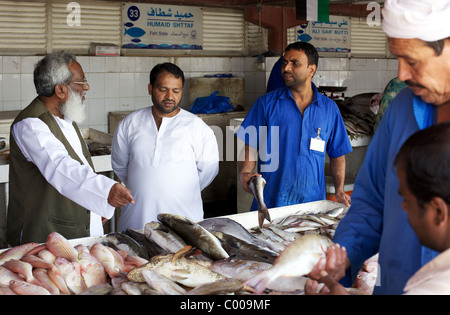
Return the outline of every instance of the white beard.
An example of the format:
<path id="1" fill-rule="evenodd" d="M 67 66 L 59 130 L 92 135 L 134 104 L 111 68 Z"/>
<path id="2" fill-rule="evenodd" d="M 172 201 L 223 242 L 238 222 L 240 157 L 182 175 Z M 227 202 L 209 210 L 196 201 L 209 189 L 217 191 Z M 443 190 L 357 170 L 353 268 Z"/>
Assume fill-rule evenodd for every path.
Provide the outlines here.
<path id="1" fill-rule="evenodd" d="M 86 118 L 86 111 L 85 113 L 86 105 L 83 103 L 82 98 L 83 96 L 74 91 L 69 87 L 69 93 L 67 101 L 61 106 L 61 113 L 67 118 L 78 123 L 82 123 Z"/>

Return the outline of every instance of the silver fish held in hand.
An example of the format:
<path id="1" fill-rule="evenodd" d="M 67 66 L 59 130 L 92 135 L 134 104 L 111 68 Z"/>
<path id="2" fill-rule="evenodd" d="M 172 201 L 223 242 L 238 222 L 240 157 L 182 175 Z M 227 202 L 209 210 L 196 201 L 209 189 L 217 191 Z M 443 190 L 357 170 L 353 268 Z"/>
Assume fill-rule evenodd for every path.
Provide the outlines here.
<path id="1" fill-rule="evenodd" d="M 261 294 L 271 282 L 281 276 L 288 277 L 299 277 L 310 273 L 311 271 L 321 258 L 324 257 L 329 246 L 333 244 L 329 238 L 318 234 L 309 234 L 301 237 L 289 245 L 280 255 L 274 263 L 273 267 L 263 272 L 248 280 L 245 284 L 255 288 L 257 294 Z"/>
<path id="2" fill-rule="evenodd" d="M 266 182 L 264 178 L 260 176 L 255 176 L 250 179 L 250 180 L 248 185 L 258 203 L 258 217 L 259 227 L 262 227 L 264 220 L 265 219 L 266 219 L 270 222 L 271 220 L 269 212 L 266 205 L 265 205 L 263 193 Z"/>

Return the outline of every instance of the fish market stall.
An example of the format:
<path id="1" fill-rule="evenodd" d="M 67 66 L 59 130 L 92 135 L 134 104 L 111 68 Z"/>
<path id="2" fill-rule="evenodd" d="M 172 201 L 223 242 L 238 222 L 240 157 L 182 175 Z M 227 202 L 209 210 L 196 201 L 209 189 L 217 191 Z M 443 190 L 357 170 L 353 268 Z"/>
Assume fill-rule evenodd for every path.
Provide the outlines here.
<path id="1" fill-rule="evenodd" d="M 233 293 L 238 294 L 303 294 L 305 278 L 300 276 L 308 273 L 332 243 L 329 233 L 333 231 L 347 210 L 342 204 L 330 201 L 320 201 L 305 204 L 269 209 L 271 220 L 262 226 L 258 224 L 257 212 L 247 213 L 206 219 L 198 222 L 191 222 L 185 217 L 168 214 L 160 214 L 157 222 L 148 222 L 143 230 L 135 231 L 130 229 L 123 233 L 114 232 L 102 236 L 68 240 L 54 232 L 49 235 L 45 244 L 30 243 L 0 251 L 0 294 L 118 294 L 123 295 L 166 294 L 204 295 Z M 280 240 L 270 239 L 269 233 L 275 233 Z"/>

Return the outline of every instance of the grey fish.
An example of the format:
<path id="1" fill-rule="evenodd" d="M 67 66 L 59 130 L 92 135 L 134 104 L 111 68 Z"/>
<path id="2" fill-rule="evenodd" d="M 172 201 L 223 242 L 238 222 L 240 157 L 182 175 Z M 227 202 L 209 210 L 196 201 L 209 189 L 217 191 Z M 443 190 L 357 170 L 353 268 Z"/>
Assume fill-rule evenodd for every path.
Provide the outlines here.
<path id="1" fill-rule="evenodd" d="M 137 231 L 133 230 L 129 228 L 129 229 L 126 230 L 125 234 L 126 234 L 142 245 L 146 250 L 150 258 L 151 257 L 158 255 L 164 255 L 169 253 L 169 252 L 161 247 L 153 241 L 148 239 L 147 239 L 145 235 Z"/>
<path id="2" fill-rule="evenodd" d="M 161 275 L 155 271 L 148 269 L 143 269 L 142 274 L 149 286 L 155 290 L 163 294 L 172 295 L 178 295 L 185 294 L 186 290 L 174 282 Z"/>
<path id="3" fill-rule="evenodd" d="M 261 248 L 266 249 L 278 253 L 279 250 L 266 241 L 251 234 L 247 229 L 237 222 L 231 219 L 227 218 L 215 217 L 217 218 L 210 218 L 203 220 L 197 223 L 212 233 L 217 232 L 221 232 L 233 236 L 246 242 L 252 244 Z"/>
<path id="4" fill-rule="evenodd" d="M 244 285 L 242 281 L 234 279 L 225 279 L 201 285 L 187 292 L 186 295 L 208 295 L 227 294 L 236 292 L 240 291 L 244 289 Z"/>
<path id="5" fill-rule="evenodd" d="M 209 268 L 214 271 L 227 277 L 243 281 L 247 281 L 254 276 L 272 267 L 271 263 L 262 262 L 253 260 L 244 259 L 240 259 L 233 257 L 231 257 L 225 260 L 216 261 L 211 264 Z"/>
<path id="6" fill-rule="evenodd" d="M 235 251 L 240 256 L 248 259 L 270 263 L 274 262 L 278 256 L 276 253 L 262 249 L 252 244 L 248 243 L 233 236 L 220 232 L 215 232 L 214 234 L 222 243 L 224 247 L 229 246 L 230 250 L 234 252 Z"/>
<path id="7" fill-rule="evenodd" d="M 271 220 L 269 212 L 266 205 L 265 205 L 263 193 L 264 187 L 266 183 L 265 179 L 263 177 L 259 176 L 255 176 L 250 179 L 250 180 L 248 184 L 254 196 L 258 203 L 258 218 L 259 226 L 262 227 L 264 220 L 265 219 L 266 219 L 270 222 Z"/>
<path id="8" fill-rule="evenodd" d="M 245 282 L 262 272 L 271 268 L 274 265 L 267 263 L 248 260 L 242 260 L 234 258 L 228 258 L 230 259 L 213 262 L 209 268 L 227 277 Z M 292 292 L 298 292 L 303 291 L 306 278 L 296 277 L 280 277 L 268 284 L 267 289 L 274 291 Z"/>
<path id="9" fill-rule="evenodd" d="M 117 232 L 113 232 L 106 235 L 106 240 L 116 248 L 124 250 L 131 256 L 138 256 L 148 260 L 149 258 L 148 253 L 142 245 L 137 242 L 132 238 L 124 233 Z"/>
<path id="10" fill-rule="evenodd" d="M 342 207 L 338 207 L 333 209 L 332 209 L 325 212 L 324 214 L 325 214 L 332 217 L 336 217 L 336 218 L 340 216 L 340 215 L 344 213 L 344 208 Z"/>
<path id="11" fill-rule="evenodd" d="M 94 286 L 91 287 L 79 294 L 80 295 L 109 295 L 112 293 L 113 289 L 113 288 L 110 284 L 106 283 L 104 284 L 102 284 Z"/>
<path id="12" fill-rule="evenodd" d="M 167 226 L 158 222 L 150 222 L 145 225 L 144 229 L 144 233 L 147 239 L 151 240 L 170 253 L 176 253 L 187 245 L 184 240 Z"/>
<path id="13" fill-rule="evenodd" d="M 169 214 L 159 214 L 157 217 L 159 221 L 166 225 L 185 240 L 187 244 L 194 246 L 201 250 L 206 255 L 215 260 L 225 259 L 229 257 L 229 255 L 223 248 L 219 240 L 213 235 L 200 225 L 191 221 L 184 216 Z"/>

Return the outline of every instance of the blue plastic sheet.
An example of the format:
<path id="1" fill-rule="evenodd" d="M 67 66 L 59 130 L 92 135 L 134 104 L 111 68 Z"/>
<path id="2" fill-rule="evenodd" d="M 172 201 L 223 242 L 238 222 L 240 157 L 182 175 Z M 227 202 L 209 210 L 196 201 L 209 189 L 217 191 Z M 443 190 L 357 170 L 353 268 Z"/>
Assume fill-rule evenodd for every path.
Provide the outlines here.
<path id="1" fill-rule="evenodd" d="M 232 111 L 234 110 L 234 107 L 231 105 L 229 97 L 222 96 L 218 96 L 219 92 L 218 90 L 207 97 L 201 97 L 197 98 L 191 106 L 190 111 L 195 114 L 203 114 L 220 113 Z"/>

